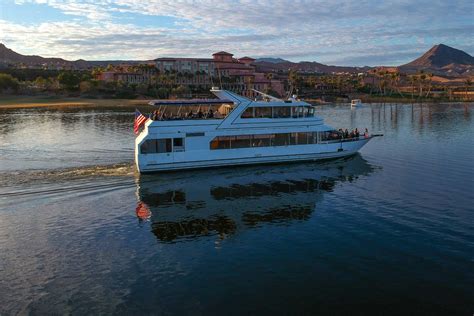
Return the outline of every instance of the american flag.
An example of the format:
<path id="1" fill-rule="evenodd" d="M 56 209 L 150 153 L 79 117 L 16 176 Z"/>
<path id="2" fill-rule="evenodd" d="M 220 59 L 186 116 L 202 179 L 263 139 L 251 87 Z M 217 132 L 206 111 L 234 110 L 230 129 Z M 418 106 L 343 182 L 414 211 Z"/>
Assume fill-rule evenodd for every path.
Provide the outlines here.
<path id="1" fill-rule="evenodd" d="M 134 130 L 134 134 L 138 134 L 140 127 L 144 125 L 148 119 L 145 115 L 141 114 L 137 109 L 135 112 Z"/>

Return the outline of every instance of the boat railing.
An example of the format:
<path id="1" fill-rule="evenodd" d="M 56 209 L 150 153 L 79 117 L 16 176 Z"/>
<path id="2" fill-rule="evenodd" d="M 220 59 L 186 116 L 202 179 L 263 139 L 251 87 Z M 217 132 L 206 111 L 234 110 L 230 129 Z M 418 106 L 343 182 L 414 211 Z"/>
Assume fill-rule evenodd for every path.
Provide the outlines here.
<path id="1" fill-rule="evenodd" d="M 195 114 L 191 115 L 187 114 L 177 115 L 167 116 L 165 115 L 161 116 L 157 116 L 152 114 L 148 117 L 153 121 L 169 121 L 190 120 L 222 120 L 228 116 L 226 115 L 203 115 Z"/>
<path id="2" fill-rule="evenodd" d="M 323 144 L 327 144 L 334 143 L 347 142 L 360 141 L 358 140 L 368 139 L 374 136 L 366 135 L 360 135 L 362 136 L 358 136 L 346 138 L 340 138 L 328 140 L 323 140 L 318 143 Z"/>

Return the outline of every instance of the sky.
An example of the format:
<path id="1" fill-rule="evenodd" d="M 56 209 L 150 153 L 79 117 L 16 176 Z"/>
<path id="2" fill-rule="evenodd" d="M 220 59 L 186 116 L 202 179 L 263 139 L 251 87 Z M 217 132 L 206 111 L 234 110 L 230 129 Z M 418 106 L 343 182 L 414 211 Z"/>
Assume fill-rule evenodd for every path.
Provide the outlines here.
<path id="1" fill-rule="evenodd" d="M 0 42 L 21 54 L 48 57 L 59 57 L 70 60 L 82 59 L 91 60 L 146 60 L 161 57 L 211 57 L 212 53 L 223 50 L 232 53 L 237 57 L 279 57 L 293 61 L 314 61 L 333 65 L 368 66 L 404 64 L 418 57 L 434 45 L 441 43 L 463 50 L 474 56 L 474 0 L 401 0 L 395 1 L 373 0 L 280 0 L 201 1 L 185 0 L 166 1 L 148 0 L 0 0 Z"/>

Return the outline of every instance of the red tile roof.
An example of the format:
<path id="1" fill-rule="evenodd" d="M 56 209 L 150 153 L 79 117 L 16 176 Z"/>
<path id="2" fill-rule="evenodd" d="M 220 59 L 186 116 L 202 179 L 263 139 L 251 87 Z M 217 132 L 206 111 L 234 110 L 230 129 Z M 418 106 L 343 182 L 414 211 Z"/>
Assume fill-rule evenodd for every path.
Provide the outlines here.
<path id="1" fill-rule="evenodd" d="M 234 55 L 224 51 L 219 51 L 221 52 L 217 52 L 213 54 L 212 55 L 212 56 L 217 55 L 228 55 L 232 56 Z"/>

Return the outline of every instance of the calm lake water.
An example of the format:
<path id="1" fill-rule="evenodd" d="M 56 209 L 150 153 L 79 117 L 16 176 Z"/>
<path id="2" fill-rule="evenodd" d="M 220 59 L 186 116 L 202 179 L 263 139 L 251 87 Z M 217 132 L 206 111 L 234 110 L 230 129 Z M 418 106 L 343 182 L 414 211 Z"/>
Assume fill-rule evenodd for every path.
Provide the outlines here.
<path id="1" fill-rule="evenodd" d="M 474 311 L 474 104 L 374 105 L 355 110 L 343 105 L 320 107 L 318 111 L 335 128 L 365 128 L 385 135 L 371 141 L 358 155 L 348 159 L 314 163 L 246 167 L 139 176 L 133 166 L 133 108 L 20 109 L 0 111 L 0 314 L 151 314 L 155 315 L 326 314 L 355 314 L 368 313 L 403 315 L 410 314 L 471 315 Z"/>

